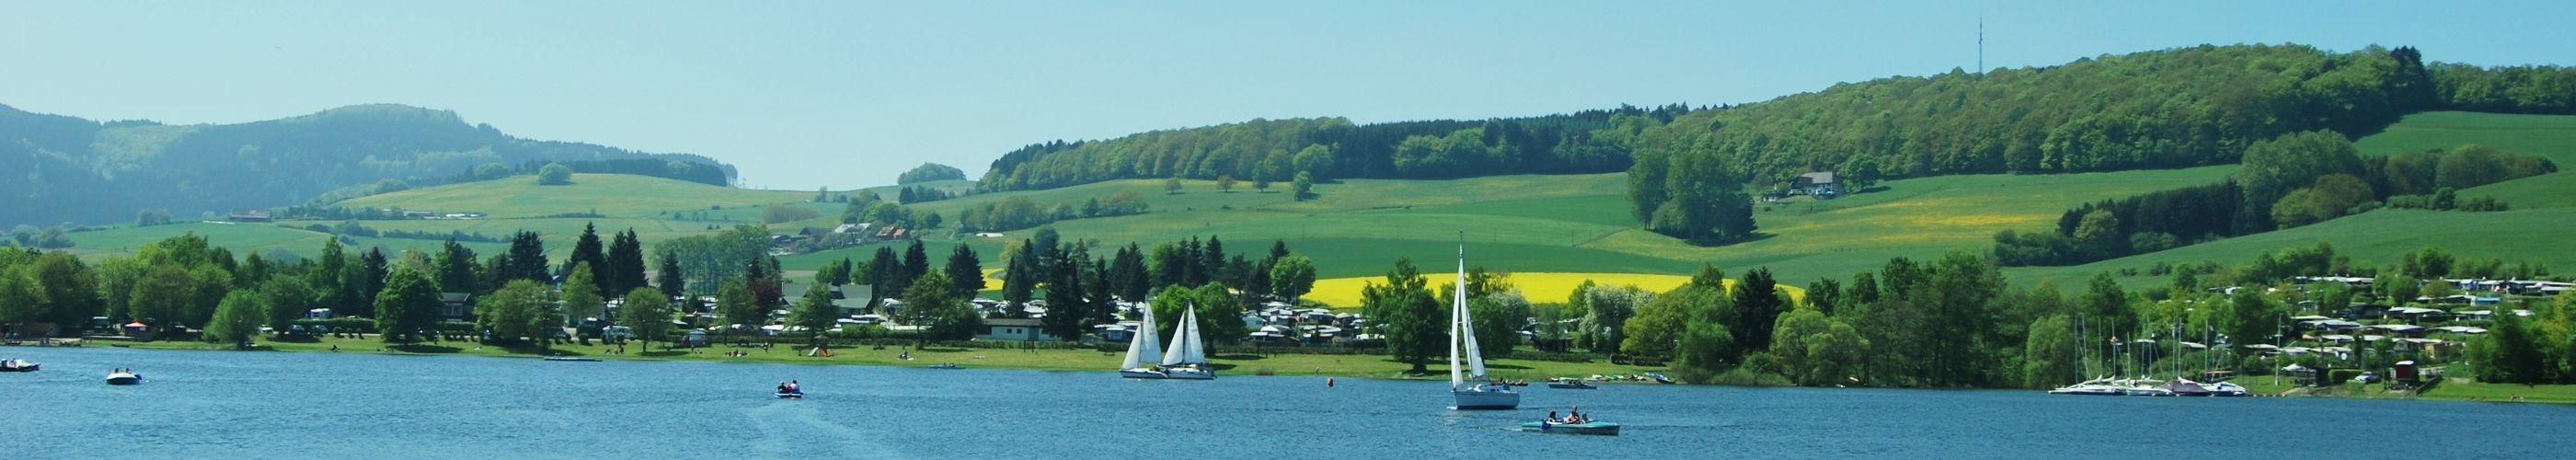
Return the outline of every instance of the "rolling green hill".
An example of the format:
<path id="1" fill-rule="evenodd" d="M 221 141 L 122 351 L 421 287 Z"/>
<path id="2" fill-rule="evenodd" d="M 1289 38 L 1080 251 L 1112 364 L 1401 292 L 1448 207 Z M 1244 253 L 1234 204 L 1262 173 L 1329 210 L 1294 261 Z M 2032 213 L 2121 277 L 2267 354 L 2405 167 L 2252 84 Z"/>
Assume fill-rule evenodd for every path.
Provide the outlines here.
<path id="1" fill-rule="evenodd" d="M 1707 261 L 1736 272 L 1762 265 L 1792 285 L 1879 268 L 1889 257 L 1931 258 L 1949 250 L 1985 250 L 1996 230 L 2048 228 L 2063 210 L 2081 203 L 2221 180 L 2235 165 L 2182 169 L 2051 175 L 1962 175 L 1887 181 L 1880 190 L 1822 202 L 1799 198 L 1757 209 L 1763 238 L 1719 247 L 1696 247 L 1639 229 L 1625 206 L 1625 178 L 1619 174 L 1497 176 L 1446 180 L 1352 180 L 1317 185 L 1318 200 L 1296 201 L 1279 186 L 1270 191 L 1219 191 L 1211 181 L 1186 181 L 1178 193 L 1166 193 L 1160 180 L 1120 180 L 1045 190 L 988 193 L 912 206 L 949 216 L 988 201 L 1025 197 L 1050 206 L 1134 190 L 1151 204 L 1146 214 L 1062 221 L 1053 225 L 1066 239 L 1150 245 L 1195 236 L 1218 235 L 1235 252 L 1262 251 L 1275 238 L 1316 259 L 1321 278 L 1383 274 L 1397 257 L 1410 257 L 1427 270 L 1442 270 L 1464 230 L 1472 264 L 1513 272 L 1606 272 L 1682 274 Z M 485 212 L 493 219 L 365 222 L 381 230 L 462 231 L 500 237 L 522 228 L 544 232 L 550 248 L 568 248 L 584 223 L 597 223 L 604 232 L 634 228 L 648 244 L 741 223 L 757 223 L 763 206 L 787 205 L 814 208 L 820 217 L 770 226 L 778 232 L 837 223 L 839 203 L 808 203 L 814 192 L 741 190 L 636 176 L 582 174 L 570 186 L 540 187 L 524 178 L 427 188 L 349 200 L 342 205 Z M 2051 278 L 2064 285 L 2102 271 L 2186 262 L 2244 263 L 2260 251 L 2327 241 L 2362 260 L 2381 261 L 2434 244 L 2465 255 L 2530 260 L 2576 268 L 2576 245 L 2557 241 L 2565 222 L 2576 222 L 2576 173 L 2557 173 L 2466 190 L 2464 196 L 2499 196 L 2515 209 L 2490 213 L 2382 210 L 2320 224 L 2080 266 L 2007 269 L 2007 275 L 2021 285 Z M 2415 116 L 2361 142 L 2374 153 L 2476 142 L 2557 158 L 2576 156 L 2576 116 L 2434 113 Z M 113 252 L 183 231 L 196 231 L 239 251 L 275 248 L 308 254 L 320 247 L 321 234 L 262 225 L 188 224 L 73 234 L 83 253 Z M 974 247 L 994 267 L 1004 244 L 1032 235 L 1026 228 L 993 239 L 933 232 L 925 244 L 935 256 L 960 243 Z M 880 246 L 865 246 L 782 258 L 789 268 L 810 269 L 843 257 L 864 260 Z M 364 239 L 394 248 L 435 246 L 428 240 Z M 602 219 L 534 217 L 594 210 Z M 2123 279 L 2130 284 L 2161 284 L 2165 280 L 2141 276 Z M 709 221 L 681 220 L 702 211 Z"/>
<path id="2" fill-rule="evenodd" d="M 2007 276 L 2019 284 L 2053 279 L 2060 287 L 2080 282 L 2096 273 L 2135 268 L 2141 273 L 2157 263 L 2176 264 L 2210 262 L 2233 265 L 2250 262 L 2261 252 L 2328 242 L 2342 255 L 2375 265 L 2392 263 L 2403 253 L 2434 246 L 2467 257 L 2540 262 L 2553 267 L 2576 267 L 2576 240 L 2567 239 L 2569 223 L 2576 222 L 2576 172 L 2560 172 L 2461 190 L 2461 197 L 2495 197 L 2513 208 L 2502 212 L 2443 212 L 2397 209 L 2382 209 L 2316 224 L 2069 267 L 2034 267 L 2007 269 Z M 2564 167 L 2576 159 L 2576 116 L 2436 112 L 2411 116 L 2381 133 L 2356 141 L 2366 155 L 2449 148 L 2472 142 L 2550 158 Z M 2169 277 L 2134 275 L 2119 277 L 2124 285 L 2161 286 Z"/>
<path id="3" fill-rule="evenodd" d="M 66 221 L 87 224 L 133 222 L 139 209 L 162 209 L 179 216 L 299 204 L 345 189 L 384 183 L 426 184 L 444 182 L 480 165 L 559 161 L 578 164 L 630 162 L 655 171 L 695 171 L 703 183 L 720 184 L 734 176 L 731 167 L 697 155 L 644 153 L 590 144 L 533 140 L 508 136 L 492 126 L 468 123 L 455 112 L 389 104 L 339 107 L 303 116 L 237 124 L 165 125 L 149 121 L 100 122 L 71 117 L 31 113 L 0 104 L 0 158 L 12 158 L 11 173 L 0 175 L 1 224 L 52 225 Z M 703 167 L 668 167 L 675 162 Z"/>

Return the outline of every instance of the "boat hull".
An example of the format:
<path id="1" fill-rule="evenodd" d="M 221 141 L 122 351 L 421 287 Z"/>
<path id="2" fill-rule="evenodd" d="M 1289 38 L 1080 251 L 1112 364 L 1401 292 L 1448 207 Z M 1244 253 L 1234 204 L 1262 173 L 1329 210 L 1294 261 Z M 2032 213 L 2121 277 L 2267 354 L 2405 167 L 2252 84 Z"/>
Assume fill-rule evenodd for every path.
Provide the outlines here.
<path id="1" fill-rule="evenodd" d="M 1595 389 L 1599 387 L 1588 384 L 1582 383 L 1549 383 L 1547 387 L 1554 389 Z"/>
<path id="2" fill-rule="evenodd" d="M 801 393 L 792 393 L 783 392 L 775 394 L 777 398 L 786 399 L 801 399 L 803 395 Z"/>
<path id="3" fill-rule="evenodd" d="M 111 374 L 106 380 L 109 385 L 136 385 L 142 382 L 142 377 L 138 374 Z"/>
<path id="4" fill-rule="evenodd" d="M 28 362 L 14 362 L 6 365 L 0 365 L 0 372 L 34 372 L 39 370 L 40 364 Z"/>
<path id="5" fill-rule="evenodd" d="M 1620 425 L 1616 423 L 1595 421 L 1577 424 L 1555 424 L 1557 423 L 1541 422 L 1528 422 L 1521 425 L 1524 430 L 1548 433 L 1588 435 L 1600 435 L 1615 436 L 1619 434 Z"/>
<path id="6" fill-rule="evenodd" d="M 2051 390 L 2047 393 L 2058 395 L 2101 396 L 2122 396 L 2123 392 L 2115 388 L 2087 386 L 2079 386 L 2075 387 L 2068 387 Z"/>
<path id="7" fill-rule="evenodd" d="M 1455 404 L 1454 409 L 1461 410 L 1505 410 L 1516 409 L 1521 399 L 1518 393 L 1509 391 L 1477 389 L 1461 389 L 1452 391 Z"/>

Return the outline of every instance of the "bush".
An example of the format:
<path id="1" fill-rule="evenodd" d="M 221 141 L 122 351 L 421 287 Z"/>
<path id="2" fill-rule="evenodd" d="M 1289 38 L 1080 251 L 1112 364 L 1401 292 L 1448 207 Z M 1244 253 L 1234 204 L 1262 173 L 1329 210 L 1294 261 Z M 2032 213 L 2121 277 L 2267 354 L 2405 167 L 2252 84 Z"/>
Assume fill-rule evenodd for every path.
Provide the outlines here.
<path id="1" fill-rule="evenodd" d="M 551 163 L 539 169 L 539 185 L 568 185 L 572 183 L 570 179 L 573 172 L 570 168 L 559 163 Z"/>

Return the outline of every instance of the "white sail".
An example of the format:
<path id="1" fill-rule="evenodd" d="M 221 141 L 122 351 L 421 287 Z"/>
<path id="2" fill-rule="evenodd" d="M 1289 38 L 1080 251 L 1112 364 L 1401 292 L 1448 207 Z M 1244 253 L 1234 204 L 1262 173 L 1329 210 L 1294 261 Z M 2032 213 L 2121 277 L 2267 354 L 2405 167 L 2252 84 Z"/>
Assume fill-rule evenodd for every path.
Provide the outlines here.
<path id="1" fill-rule="evenodd" d="M 1159 364 L 1167 366 L 1186 364 L 1204 364 L 1206 359 L 1200 343 L 1195 308 L 1186 309 L 1169 346 L 1165 351 Z"/>
<path id="2" fill-rule="evenodd" d="M 1136 369 L 1143 365 L 1147 358 L 1162 354 L 1157 326 L 1151 306 L 1147 304 L 1141 308 L 1142 313 L 1138 329 L 1131 337 L 1131 343 L 1120 369 Z"/>
<path id="3" fill-rule="evenodd" d="M 1462 322 L 1464 274 L 1463 247 L 1463 242 L 1460 249 L 1458 280 L 1455 285 L 1459 288 L 1453 296 L 1453 306 L 1449 320 L 1451 328 L 1449 341 L 1449 366 L 1453 390 L 1463 385 L 1464 381 L 1460 360 L 1460 349 L 1459 340 Z"/>
<path id="4" fill-rule="evenodd" d="M 1466 378 L 1481 381 L 1488 377 L 1482 361 L 1480 348 L 1475 338 L 1471 312 L 1468 307 L 1466 286 L 1467 282 L 1462 243 L 1459 250 L 1457 280 L 1454 286 L 1453 299 L 1453 309 L 1456 325 L 1454 329 L 1458 342 L 1464 347 L 1453 347 L 1452 365 L 1453 371 L 1453 387 L 1464 382 L 1458 375 L 1456 359 L 1462 350 L 1468 363 Z"/>
<path id="5" fill-rule="evenodd" d="M 1195 308 L 1183 316 L 1189 325 L 1185 332 L 1186 338 L 1183 343 L 1184 350 L 1182 356 L 1184 364 L 1199 365 L 1207 364 L 1208 360 L 1205 353 L 1202 339 L 1195 315 Z"/>

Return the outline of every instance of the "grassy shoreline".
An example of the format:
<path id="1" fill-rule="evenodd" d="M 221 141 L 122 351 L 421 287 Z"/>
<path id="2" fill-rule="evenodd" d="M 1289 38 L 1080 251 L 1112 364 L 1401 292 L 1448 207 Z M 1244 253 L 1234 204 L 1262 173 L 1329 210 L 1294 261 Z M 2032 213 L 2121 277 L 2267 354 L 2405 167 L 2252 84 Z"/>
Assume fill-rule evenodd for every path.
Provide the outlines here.
<path id="1" fill-rule="evenodd" d="M 1109 372 L 1121 362 L 1122 355 L 1089 350 L 945 348 L 909 349 L 909 344 L 890 344 L 883 350 L 861 347 L 833 349 L 830 357 L 810 357 L 784 346 L 769 349 L 722 347 L 642 352 L 640 347 L 628 346 L 629 354 L 615 354 L 615 346 L 560 345 L 541 355 L 534 347 L 486 347 L 473 343 L 390 346 L 374 339 L 325 338 L 311 342 L 259 342 L 255 351 L 307 353 L 361 353 L 532 358 L 547 356 L 583 357 L 609 360 L 734 362 L 780 364 L 922 367 L 940 363 L 956 363 L 964 367 L 1076 372 Z M 1439 379 L 1446 375 L 1445 361 L 1430 362 L 1427 375 L 1408 375 L 1409 366 L 1381 355 L 1272 354 L 1268 355 L 1227 354 L 1210 357 L 1223 375 L 1259 375 L 1266 369 L 1271 375 L 1412 380 Z M 2346 385 L 2304 392 L 2296 397 L 2564 404 L 2576 404 L 2576 385 L 2513 385 L 2454 379 L 2421 394 L 2390 393 L 2375 386 Z M 1633 375 L 1643 372 L 1666 372 L 1665 368 L 1643 368 L 1598 361 L 1582 363 L 1504 359 L 1487 361 L 1489 372 L 1498 378 L 1542 381 L 1554 377 L 1580 377 L 1594 375 Z M 134 349 L 230 351 L 228 346 L 189 341 L 128 342 L 94 340 L 91 345 L 122 345 Z M 2299 387 L 2267 377 L 2251 377 L 2237 381 L 2258 395 L 2280 395 Z M 726 351 L 743 350 L 744 356 L 728 357 Z"/>

